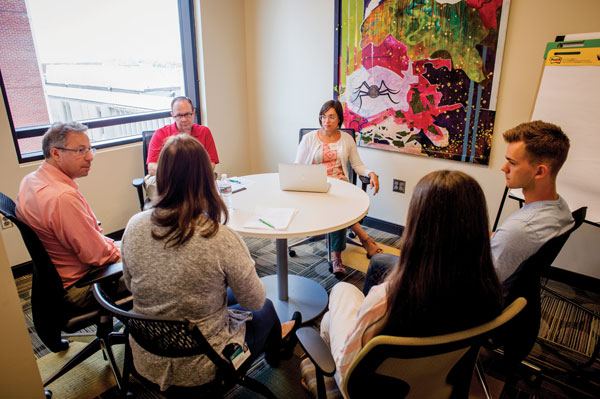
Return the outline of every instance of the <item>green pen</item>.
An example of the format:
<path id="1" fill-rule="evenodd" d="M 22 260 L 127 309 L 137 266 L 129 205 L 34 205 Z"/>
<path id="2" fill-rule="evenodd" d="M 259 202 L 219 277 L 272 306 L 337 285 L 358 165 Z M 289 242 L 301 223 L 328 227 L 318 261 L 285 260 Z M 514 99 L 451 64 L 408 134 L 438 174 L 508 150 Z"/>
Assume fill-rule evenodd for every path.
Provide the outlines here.
<path id="1" fill-rule="evenodd" d="M 263 219 L 262 218 L 258 218 L 259 221 L 264 224 L 273 229 L 275 229 L 275 227 L 274 226 Z"/>
<path id="2" fill-rule="evenodd" d="M 233 179 L 229 179 L 230 182 L 241 184 L 242 183 L 238 180 Z"/>

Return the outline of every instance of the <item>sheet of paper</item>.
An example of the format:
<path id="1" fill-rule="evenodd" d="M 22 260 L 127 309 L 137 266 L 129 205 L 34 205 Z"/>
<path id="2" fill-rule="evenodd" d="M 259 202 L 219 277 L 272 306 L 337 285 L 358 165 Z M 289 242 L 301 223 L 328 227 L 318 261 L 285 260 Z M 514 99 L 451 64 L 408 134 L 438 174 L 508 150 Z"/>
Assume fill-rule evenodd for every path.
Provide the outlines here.
<path id="1" fill-rule="evenodd" d="M 276 208 L 256 207 L 253 214 L 246 222 L 244 226 L 246 228 L 265 229 L 282 230 L 286 230 L 297 210 L 294 208 Z"/>
<path id="2" fill-rule="evenodd" d="M 228 178 L 232 185 L 232 192 L 235 193 L 241 191 L 245 189 L 249 186 L 255 183 L 255 182 L 249 179 L 239 177 L 235 176 L 235 177 Z"/>

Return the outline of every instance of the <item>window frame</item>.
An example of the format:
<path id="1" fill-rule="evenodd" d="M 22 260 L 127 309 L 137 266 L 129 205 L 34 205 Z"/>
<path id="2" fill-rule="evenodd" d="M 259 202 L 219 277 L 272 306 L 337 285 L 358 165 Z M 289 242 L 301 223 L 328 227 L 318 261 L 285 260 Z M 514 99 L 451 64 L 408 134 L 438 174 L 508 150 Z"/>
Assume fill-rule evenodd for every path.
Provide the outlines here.
<path id="1" fill-rule="evenodd" d="M 200 123 L 199 75 L 195 17 L 194 0 L 177 0 L 179 17 L 183 75 L 184 81 L 184 94 L 191 99 L 196 111 L 195 122 Z M 42 136 L 49 129 L 50 124 L 19 128 L 15 128 L 3 79 L 0 70 L 0 86 L 19 164 L 27 163 L 44 159 L 42 150 L 22 155 L 17 140 Z M 75 121 L 85 125 L 90 129 L 120 125 L 170 117 L 171 109 L 129 115 L 117 116 L 99 119 L 79 120 Z M 100 149 L 118 146 L 142 141 L 141 131 L 140 134 L 131 136 L 100 141 L 93 143 L 93 147 Z"/>

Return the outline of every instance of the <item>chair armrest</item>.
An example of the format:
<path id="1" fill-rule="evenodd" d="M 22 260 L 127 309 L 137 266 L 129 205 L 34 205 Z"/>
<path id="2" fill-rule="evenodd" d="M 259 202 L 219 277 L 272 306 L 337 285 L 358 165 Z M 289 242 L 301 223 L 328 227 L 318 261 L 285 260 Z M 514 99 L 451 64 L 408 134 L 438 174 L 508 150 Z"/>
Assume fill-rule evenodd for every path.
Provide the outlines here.
<path id="1" fill-rule="evenodd" d="M 144 178 L 134 178 L 132 181 L 132 185 L 137 188 L 139 188 L 143 187 L 144 183 Z"/>
<path id="2" fill-rule="evenodd" d="M 361 183 L 361 187 L 365 192 L 367 187 L 370 183 L 370 178 L 367 176 L 358 175 L 358 177 L 362 184 Z"/>
<path id="3" fill-rule="evenodd" d="M 132 185 L 136 188 L 139 202 L 140 204 L 140 208 L 143 212 L 144 208 L 144 193 L 143 191 L 145 186 L 144 185 L 144 178 L 136 178 L 132 180 Z"/>
<path id="4" fill-rule="evenodd" d="M 112 279 L 117 280 L 123 273 L 123 266 L 121 262 L 117 263 L 111 264 L 105 267 L 95 268 L 78 281 L 74 285 L 79 288 L 94 284 L 94 283 Z"/>
<path id="5" fill-rule="evenodd" d="M 336 370 L 336 366 L 329 347 L 323 340 L 315 329 L 308 327 L 302 327 L 297 330 L 296 333 L 300 344 L 316 367 L 326 376 L 333 376 Z"/>

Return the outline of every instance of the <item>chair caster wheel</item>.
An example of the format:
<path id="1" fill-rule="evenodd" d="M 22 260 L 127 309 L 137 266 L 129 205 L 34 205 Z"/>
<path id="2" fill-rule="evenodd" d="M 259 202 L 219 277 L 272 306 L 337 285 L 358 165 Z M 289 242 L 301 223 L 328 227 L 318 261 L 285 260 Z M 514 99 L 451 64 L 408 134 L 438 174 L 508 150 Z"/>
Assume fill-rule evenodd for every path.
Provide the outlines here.
<path id="1" fill-rule="evenodd" d="M 348 234 L 348 237 L 352 239 L 354 239 L 356 236 L 356 234 L 352 231 L 351 230 Z"/>
<path id="2" fill-rule="evenodd" d="M 295 250 L 290 250 L 289 249 L 288 254 L 290 257 L 295 257 L 297 255 Z"/>

